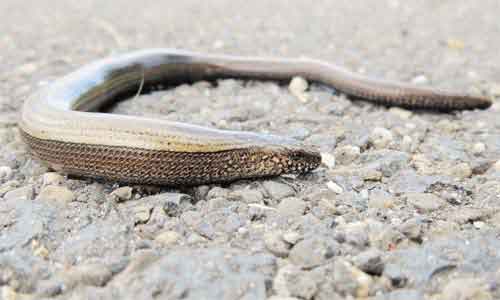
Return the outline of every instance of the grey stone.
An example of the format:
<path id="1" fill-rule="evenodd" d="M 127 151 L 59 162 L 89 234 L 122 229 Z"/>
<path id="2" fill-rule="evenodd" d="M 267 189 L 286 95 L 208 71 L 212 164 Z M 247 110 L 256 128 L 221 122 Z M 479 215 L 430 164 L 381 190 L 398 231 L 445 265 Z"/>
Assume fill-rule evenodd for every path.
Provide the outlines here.
<path id="1" fill-rule="evenodd" d="M 229 195 L 231 191 L 230 190 L 219 187 L 214 187 L 210 189 L 207 194 L 206 199 L 209 200 L 213 198 L 227 198 Z"/>
<path id="2" fill-rule="evenodd" d="M 318 287 L 317 284 L 310 273 L 306 271 L 297 271 L 299 272 L 294 272 L 286 275 L 287 287 L 291 295 L 303 299 L 312 299 L 317 292 Z"/>
<path id="3" fill-rule="evenodd" d="M 112 272 L 105 265 L 96 263 L 86 264 L 80 265 L 73 267 L 68 270 L 64 271 L 61 275 L 66 287 L 72 287 L 80 284 L 83 285 L 97 286 L 101 287 L 108 283 L 108 282 L 112 277 Z"/>
<path id="4" fill-rule="evenodd" d="M 410 192 L 421 193 L 425 192 L 434 184 L 441 182 L 446 182 L 445 178 L 438 176 L 418 175 L 414 170 L 410 169 L 411 170 L 402 170 L 394 175 L 389 182 L 389 185 L 391 192 L 396 193 L 412 193 Z"/>
<path id="5" fill-rule="evenodd" d="M 209 210 L 215 210 L 227 207 L 229 204 L 229 200 L 225 199 L 227 198 L 215 197 L 217 198 L 210 198 L 207 202 L 208 205 L 207 206 Z"/>
<path id="6" fill-rule="evenodd" d="M 449 268 L 453 268 L 454 272 L 462 272 L 482 274 L 490 272 L 496 272 L 500 266 L 500 253 L 497 251 L 490 251 L 490 249 L 499 249 L 500 242 L 494 234 L 483 234 L 470 238 L 443 238 L 423 244 L 422 247 L 397 250 L 388 253 L 385 270 L 383 274 L 392 280 L 394 286 L 403 286 L 407 282 L 411 282 L 412 286 L 416 288 L 420 288 L 430 283 L 434 275 L 441 270 L 445 270 Z"/>
<path id="7" fill-rule="evenodd" d="M 256 254 L 250 255 L 234 249 L 215 249 L 210 249 L 186 250 L 173 251 L 146 264 L 142 268 L 137 268 L 133 271 L 128 268 L 121 273 L 115 276 L 114 280 L 109 283 L 111 289 L 115 290 L 117 298 L 140 299 L 148 299 L 153 293 L 157 298 L 210 299 L 264 299 L 266 295 L 266 284 L 270 279 L 275 270 L 275 260 L 271 255 Z"/>
<path id="8" fill-rule="evenodd" d="M 381 275 L 384 269 L 384 263 L 382 260 L 382 252 L 378 250 L 374 249 L 369 249 L 371 250 L 364 251 L 355 256 L 353 260 L 354 265 L 363 271 L 369 274 L 374 275 Z"/>
<path id="9" fill-rule="evenodd" d="M 8 166 L 0 166 L 0 180 L 3 182 L 10 179 L 12 176 L 13 171 L 11 170 L 13 169 Z"/>
<path id="10" fill-rule="evenodd" d="M 421 212 L 426 213 L 432 212 L 440 209 L 444 207 L 446 203 L 444 200 L 435 195 L 431 193 L 407 193 L 405 195 L 407 202 Z"/>
<path id="11" fill-rule="evenodd" d="M 377 149 L 382 149 L 387 147 L 393 140 L 393 135 L 391 131 L 385 128 L 379 127 L 377 127 L 372 130 L 370 137 L 370 141 L 373 146 Z"/>
<path id="12" fill-rule="evenodd" d="M 440 299 L 447 300 L 485 300 L 494 299 L 491 293 L 490 288 L 488 284 L 482 280 L 478 278 L 461 278 L 457 279 L 453 279 L 452 281 L 445 285 L 442 291 Z"/>
<path id="13" fill-rule="evenodd" d="M 57 173 L 53 172 L 49 172 L 44 174 L 43 173 L 42 182 L 44 186 L 51 185 L 61 185 L 64 181 L 64 177 Z"/>
<path id="14" fill-rule="evenodd" d="M 228 195 L 229 200 L 236 201 L 241 201 L 248 204 L 253 203 L 262 203 L 264 197 L 263 196 L 261 191 L 260 190 L 250 189 L 243 189 L 241 190 L 237 190 L 232 192 Z"/>
<path id="15" fill-rule="evenodd" d="M 280 214 L 287 216 L 297 217 L 303 215 L 306 209 L 307 205 L 302 199 L 294 197 L 289 197 L 281 200 L 281 201 L 278 205 L 277 209 Z"/>
<path id="16" fill-rule="evenodd" d="M 295 190 L 291 187 L 288 185 L 274 181 L 264 181 L 263 185 L 266 191 L 272 199 L 278 200 L 282 199 L 286 197 L 290 197 L 295 195 Z"/>
<path id="17" fill-rule="evenodd" d="M 421 241 L 424 233 L 424 226 L 423 221 L 419 218 L 413 218 L 406 221 L 402 224 L 399 226 L 399 230 L 407 237 L 412 240 L 419 242 Z"/>
<path id="18" fill-rule="evenodd" d="M 33 199 L 34 193 L 34 186 L 30 184 L 19 188 L 13 189 L 4 194 L 4 199 L 7 200 L 12 200 L 16 199 L 21 200 L 29 200 Z"/>
<path id="19" fill-rule="evenodd" d="M 467 161 L 468 157 L 466 151 L 466 144 L 458 139 L 455 139 L 449 136 L 439 135 L 432 135 L 426 139 L 424 143 L 420 146 L 421 151 L 428 154 L 432 160 L 439 161 Z"/>
<path id="20" fill-rule="evenodd" d="M 399 171 L 407 168 L 410 157 L 408 153 L 399 151 L 391 150 L 385 150 L 377 150 L 364 153 L 361 157 L 361 163 L 365 164 L 365 168 L 369 168 L 374 169 L 381 172 L 386 177 L 391 177 Z"/>
<path id="21" fill-rule="evenodd" d="M 170 246 L 174 245 L 181 239 L 181 235 L 174 231 L 164 231 L 160 233 L 155 237 L 155 241 L 165 246 Z"/>
<path id="22" fill-rule="evenodd" d="M 344 145 L 346 146 L 337 147 L 334 152 L 334 156 L 335 156 L 337 162 L 342 165 L 346 165 L 351 163 L 357 159 L 359 158 L 361 151 L 359 147 L 358 146 L 348 145 Z"/>
<path id="23" fill-rule="evenodd" d="M 195 226 L 202 221 L 202 216 L 200 212 L 196 211 L 185 211 L 181 216 L 181 220 L 187 225 L 192 227 Z"/>
<path id="24" fill-rule="evenodd" d="M 408 300 L 420 300 L 425 299 L 424 296 L 423 292 L 418 290 L 412 289 L 402 288 L 404 289 L 398 289 L 390 292 L 386 295 L 382 297 L 381 298 L 380 296 L 380 300 L 403 300 L 401 299 Z M 378 300 L 379 298 L 375 298 Z"/>
<path id="25" fill-rule="evenodd" d="M 145 204 L 140 203 L 139 204 L 132 207 L 131 209 L 131 213 L 133 217 L 134 223 L 135 224 L 144 224 L 148 222 L 151 216 L 154 207 L 150 204 L 144 203 Z"/>
<path id="26" fill-rule="evenodd" d="M 209 223 L 203 220 L 202 220 L 194 226 L 194 230 L 201 236 L 208 239 L 213 239 L 215 236 L 215 230 L 211 223 Z"/>
<path id="27" fill-rule="evenodd" d="M 53 202 L 65 205 L 75 200 L 75 196 L 73 192 L 67 188 L 63 186 L 48 185 L 42 188 L 36 200 L 39 201 L 44 201 Z"/>
<path id="28" fill-rule="evenodd" d="M 0 252 L 0 280 L 3 289 L 9 287 L 21 294 L 30 294 L 34 292 L 36 288 L 38 279 L 48 275 L 48 266 L 45 261 L 24 251 L 13 251 L 3 252 L 1 247 Z M 32 268 L 35 264 L 39 268 Z"/>
<path id="29" fill-rule="evenodd" d="M 307 238 L 297 243 L 291 250 L 289 254 L 289 259 L 295 264 L 304 268 L 308 269 L 316 267 L 321 265 L 325 263 L 337 253 L 336 245 L 333 241 L 326 240 L 318 236 L 319 237 L 313 237 Z"/>
<path id="30" fill-rule="evenodd" d="M 16 247 L 21 247 L 28 244 L 32 240 L 40 238 L 48 234 L 48 230 L 54 221 L 56 213 L 54 208 L 40 203 L 24 199 L 15 198 L 0 201 L 0 223 L 2 226 L 0 237 L 0 253 L 10 250 Z"/>
<path id="31" fill-rule="evenodd" d="M 113 196 L 119 201 L 126 201 L 131 199 L 132 197 L 132 191 L 133 191 L 132 187 L 127 186 L 123 186 L 114 190 L 111 194 L 111 196 Z"/>
<path id="32" fill-rule="evenodd" d="M 371 277 L 357 268 L 351 265 L 347 262 L 341 259 L 334 261 L 333 265 L 333 269 L 332 280 L 336 291 L 343 295 L 350 295 L 359 298 L 367 297 L 370 294 L 373 287 L 373 281 Z"/>
<path id="33" fill-rule="evenodd" d="M 266 246 L 267 249 L 276 256 L 281 257 L 287 257 L 289 253 L 291 246 L 291 244 L 290 244 L 283 239 L 281 232 L 275 231 L 267 233 L 266 233 L 264 237 L 264 242 Z"/>

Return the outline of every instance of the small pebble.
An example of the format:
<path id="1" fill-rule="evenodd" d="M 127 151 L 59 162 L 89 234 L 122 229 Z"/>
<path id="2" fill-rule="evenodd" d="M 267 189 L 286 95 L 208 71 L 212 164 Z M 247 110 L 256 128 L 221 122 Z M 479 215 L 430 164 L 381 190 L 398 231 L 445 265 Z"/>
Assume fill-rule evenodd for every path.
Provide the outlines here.
<path id="1" fill-rule="evenodd" d="M 21 75 L 29 75 L 35 72 L 38 68 L 38 67 L 36 64 L 32 63 L 26 63 L 22 65 L 21 65 L 16 68 L 16 71 Z"/>
<path id="2" fill-rule="evenodd" d="M 351 163 L 358 158 L 359 158 L 361 151 L 359 147 L 350 145 L 345 145 L 347 146 L 338 147 L 335 149 L 334 154 L 336 161 L 337 162 L 342 165 L 350 164 Z"/>
<path id="3" fill-rule="evenodd" d="M 48 249 L 45 246 L 41 245 L 37 245 L 33 250 L 33 255 L 46 259 L 49 257 L 50 253 Z"/>
<path id="4" fill-rule="evenodd" d="M 230 190 L 223 188 L 219 187 L 215 187 L 211 189 L 210 189 L 207 194 L 206 196 L 206 200 L 209 200 L 213 198 L 227 198 L 230 193 Z"/>
<path id="5" fill-rule="evenodd" d="M 405 195 L 408 203 L 415 207 L 418 210 L 424 213 L 432 212 L 440 209 L 445 206 L 446 202 L 439 197 L 431 193 L 408 193 Z"/>
<path id="6" fill-rule="evenodd" d="M 486 225 L 486 223 L 482 221 L 475 221 L 473 224 L 473 226 L 477 229 L 481 229 L 485 227 Z"/>
<path id="7" fill-rule="evenodd" d="M 256 203 L 262 203 L 264 197 L 261 191 L 260 190 L 252 189 L 245 189 L 241 190 L 237 190 L 232 192 L 228 195 L 228 199 L 232 201 L 239 201 L 247 204 Z"/>
<path id="8" fill-rule="evenodd" d="M 413 112 L 409 110 L 398 107 L 391 107 L 388 111 L 402 119 L 406 120 L 410 118 L 413 114 Z"/>
<path id="9" fill-rule="evenodd" d="M 445 174 L 458 179 L 463 179 L 468 178 L 472 176 L 472 169 L 468 163 L 462 162 L 464 163 L 459 163 L 453 166 L 447 170 L 445 170 Z"/>
<path id="10" fill-rule="evenodd" d="M 208 199 L 207 208 L 211 211 L 223 208 L 228 206 L 229 200 L 228 200 L 225 198 L 213 198 L 209 200 Z"/>
<path id="11" fill-rule="evenodd" d="M 490 94 L 495 97 L 500 97 L 500 84 L 493 84 L 490 89 Z"/>
<path id="12" fill-rule="evenodd" d="M 58 186 L 56 185 L 61 185 L 64 181 L 64 177 L 54 172 L 50 172 L 43 174 L 42 180 L 43 184 L 43 186 L 51 185 Z"/>
<path id="13" fill-rule="evenodd" d="M 335 156 L 329 153 L 323 152 L 325 153 L 321 153 L 322 163 L 326 165 L 329 169 L 333 169 L 335 166 Z"/>
<path id="14" fill-rule="evenodd" d="M 196 233 L 193 233 L 189 235 L 186 241 L 188 245 L 193 245 L 202 243 L 207 241 L 208 240 L 204 237 Z"/>
<path id="15" fill-rule="evenodd" d="M 460 129 L 460 125 L 447 119 L 444 119 L 439 121 L 434 125 L 438 128 L 448 133 L 453 133 Z"/>
<path id="16" fill-rule="evenodd" d="M 13 172 L 11 168 L 7 166 L 0 166 L 0 180 L 9 180 L 11 177 Z"/>
<path id="17" fill-rule="evenodd" d="M 297 297 L 301 299 L 312 299 L 316 293 L 318 288 L 317 284 L 310 273 L 305 271 L 300 271 L 296 272 L 285 275 L 287 283 L 287 288 L 291 295 Z"/>
<path id="18" fill-rule="evenodd" d="M 445 300 L 486 300 L 494 299 L 490 292 L 489 286 L 481 280 L 476 278 L 460 278 L 458 279 L 454 279 L 445 285 L 442 291 L 440 299 Z"/>
<path id="19" fill-rule="evenodd" d="M 381 127 L 378 127 L 374 128 L 371 134 L 370 139 L 371 142 L 376 149 L 382 149 L 387 147 L 393 140 L 393 135 L 390 130 Z"/>
<path id="20" fill-rule="evenodd" d="M 412 149 L 413 141 L 411 137 L 407 135 L 404 135 L 401 142 L 401 151 L 410 152 L 412 152 Z"/>
<path id="21" fill-rule="evenodd" d="M 496 161 L 493 165 L 493 169 L 496 171 L 500 171 L 500 160 Z"/>
<path id="22" fill-rule="evenodd" d="M 180 234 L 174 231 L 163 231 L 156 236 L 154 240 L 159 243 L 165 246 L 170 246 L 174 245 L 179 241 L 181 237 Z"/>
<path id="23" fill-rule="evenodd" d="M 462 40 L 454 38 L 450 38 L 447 40 L 447 44 L 450 49 L 461 50 L 465 48 L 465 44 Z"/>
<path id="24" fill-rule="evenodd" d="M 288 87 L 291 94 L 298 98 L 301 102 L 308 102 L 309 98 L 307 93 L 305 92 L 308 88 L 308 83 L 304 78 L 297 76 L 296 76 L 292 78 Z"/>
<path id="25" fill-rule="evenodd" d="M 478 142 L 480 143 L 475 143 L 472 148 L 472 153 L 475 155 L 480 155 L 486 151 L 486 145 L 483 143 L 482 143 Z"/>
<path id="26" fill-rule="evenodd" d="M 424 234 L 424 225 L 420 218 L 413 218 L 406 221 L 402 224 L 399 226 L 399 230 L 407 237 L 412 240 L 419 242 L 422 240 L 423 232 Z"/>
<path id="27" fill-rule="evenodd" d="M 353 258 L 354 265 L 363 271 L 369 274 L 374 275 L 380 276 L 384 269 L 384 263 L 382 260 L 382 252 L 378 250 L 374 249 L 370 249 L 360 253 Z"/>
<path id="28" fill-rule="evenodd" d="M 284 241 L 281 235 L 281 233 L 276 231 L 277 232 L 270 232 L 264 235 L 264 242 L 265 244 L 267 249 L 276 256 L 281 257 L 287 257 L 289 253 L 291 245 Z"/>
<path id="29" fill-rule="evenodd" d="M 80 284 L 91 286 L 101 287 L 105 285 L 112 277 L 112 273 L 105 264 L 93 263 L 91 264 L 79 265 L 72 268 L 68 270 L 63 272 L 63 280 L 67 286 L 74 286 Z"/>
<path id="30" fill-rule="evenodd" d="M 132 197 L 132 191 L 133 191 L 132 187 L 127 186 L 123 186 L 123 187 L 118 188 L 111 192 L 111 196 L 115 197 L 118 201 L 123 201 L 130 200 Z"/>
<path id="31" fill-rule="evenodd" d="M 371 208 L 385 209 L 392 208 L 394 205 L 394 196 L 393 198 L 390 194 L 386 194 L 376 193 L 375 194 L 371 194 L 369 197 L 368 206 Z"/>
<path id="32" fill-rule="evenodd" d="M 345 261 L 340 259 L 334 262 L 334 268 L 332 281 L 335 286 L 335 290 L 343 294 L 349 294 L 357 298 L 364 298 L 368 296 L 373 285 L 373 280 L 370 276 L 359 269 Z"/>
<path id="33" fill-rule="evenodd" d="M 153 211 L 153 206 L 149 204 L 140 204 L 133 207 L 132 208 L 132 213 L 135 225 L 140 224 L 144 224 L 148 222 L 151 216 L 151 212 Z"/>
<path id="34" fill-rule="evenodd" d="M 302 199 L 294 197 L 287 197 L 289 198 L 282 199 L 280 203 L 278 205 L 277 209 L 280 214 L 287 216 L 299 216 L 303 215 L 305 211 L 307 206 L 306 204 Z"/>
<path id="35" fill-rule="evenodd" d="M 285 232 L 282 237 L 283 239 L 283 240 L 292 245 L 296 244 L 302 237 L 298 232 L 294 231 L 288 231 L 290 232 Z"/>
<path id="36" fill-rule="evenodd" d="M 74 193 L 67 188 L 63 186 L 48 185 L 42 188 L 39 195 L 38 195 L 37 199 L 43 201 L 50 201 L 57 202 L 62 204 L 66 204 L 71 202 L 75 200 L 75 196 Z"/>
<path id="37" fill-rule="evenodd" d="M 410 81 L 414 84 L 417 85 L 424 85 L 428 84 L 429 80 L 425 75 L 419 75 L 415 77 Z"/>
<path id="38" fill-rule="evenodd" d="M 337 194 L 342 194 L 344 192 L 343 188 L 339 185 L 332 181 L 328 181 L 326 184 L 328 188 L 332 191 Z"/>
<path id="39" fill-rule="evenodd" d="M 18 200 L 29 200 L 33 199 L 34 194 L 34 190 L 33 185 L 28 185 L 23 187 L 22 187 L 11 190 L 4 194 L 4 199 L 7 200 L 17 199 Z"/>
<path id="40" fill-rule="evenodd" d="M 264 182 L 263 183 L 264 188 L 272 199 L 278 200 L 295 195 L 295 190 L 287 184 L 279 183 L 278 182 L 269 180 Z"/>
<path id="41" fill-rule="evenodd" d="M 312 237 L 303 240 L 294 245 L 289 254 L 290 261 L 296 265 L 307 269 L 322 265 L 336 254 L 335 249 L 321 237 Z"/>

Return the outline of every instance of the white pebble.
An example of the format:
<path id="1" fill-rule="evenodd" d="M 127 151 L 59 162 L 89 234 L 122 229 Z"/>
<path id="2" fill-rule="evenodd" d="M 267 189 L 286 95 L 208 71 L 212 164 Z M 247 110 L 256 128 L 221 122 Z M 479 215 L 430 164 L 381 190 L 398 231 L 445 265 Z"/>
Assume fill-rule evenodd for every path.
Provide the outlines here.
<path id="1" fill-rule="evenodd" d="M 345 165 L 350 163 L 357 159 L 360 155 L 361 151 L 359 147 L 351 145 L 347 145 L 345 146 L 339 147 L 335 149 L 334 154 L 338 163 L 342 165 Z"/>
<path id="2" fill-rule="evenodd" d="M 472 148 L 472 153 L 475 155 L 479 155 L 485 152 L 486 148 L 486 145 L 484 143 L 478 142 L 479 143 L 475 143 Z"/>
<path id="3" fill-rule="evenodd" d="M 403 138 L 401 142 L 401 150 L 407 152 L 411 152 L 412 148 L 412 145 L 413 141 L 411 137 L 407 135 L 406 134 Z"/>
<path id="4" fill-rule="evenodd" d="M 343 188 L 339 185 L 332 181 L 330 181 L 326 183 L 327 187 L 331 190 L 337 194 L 339 194 L 343 193 Z"/>
<path id="5" fill-rule="evenodd" d="M 402 108 L 396 107 L 391 107 L 388 111 L 402 119 L 409 119 L 413 114 L 414 113 L 410 111 Z"/>
<path id="6" fill-rule="evenodd" d="M 335 166 L 335 156 L 329 153 L 321 153 L 322 163 L 326 165 L 329 169 L 333 169 Z"/>
<path id="7" fill-rule="evenodd" d="M 60 185 L 64 181 L 64 177 L 54 172 L 49 172 L 44 174 L 42 179 L 43 185 L 43 186 L 52 185 Z"/>
<path id="8" fill-rule="evenodd" d="M 124 186 L 116 189 L 112 192 L 111 193 L 112 196 L 116 197 L 117 200 L 125 201 L 126 200 L 130 200 L 132 197 L 132 188 L 128 186 Z"/>
<path id="9" fill-rule="evenodd" d="M 494 170 L 496 171 L 500 171 L 500 160 L 499 160 L 495 162 L 493 166 Z"/>
<path id="10" fill-rule="evenodd" d="M 476 229 L 481 229 L 485 227 L 486 223 L 482 221 L 475 221 L 473 224 Z"/>
<path id="11" fill-rule="evenodd" d="M 4 179 L 7 180 L 11 178 L 13 172 L 11 168 L 7 166 L 0 166 L 0 179 Z"/>
<path id="12" fill-rule="evenodd" d="M 33 190 L 33 185 L 29 185 L 25 186 L 8 191 L 3 197 L 6 200 L 18 199 L 19 200 L 30 200 L 33 198 L 34 188 Z"/>
<path id="13" fill-rule="evenodd" d="M 429 82 L 428 78 L 424 75 L 418 75 L 412 79 L 412 83 L 416 85 L 424 85 L 428 83 Z"/>
<path id="14" fill-rule="evenodd" d="M 293 77 L 289 84 L 289 91 L 302 102 L 306 102 L 309 100 L 307 95 L 305 92 L 308 88 L 308 83 L 304 78 L 297 76 Z"/>
<path id="15" fill-rule="evenodd" d="M 73 201 L 75 197 L 74 193 L 67 188 L 62 186 L 56 186 L 50 185 L 43 188 L 37 198 L 38 200 L 47 201 L 56 201 L 61 203 L 66 204 Z"/>
<path id="16" fill-rule="evenodd" d="M 450 176 L 461 179 L 469 178 L 472 174 L 472 170 L 469 164 L 465 163 L 459 163 L 448 169 L 446 173 Z"/>
<path id="17" fill-rule="evenodd" d="M 370 138 L 372 143 L 375 148 L 380 149 L 386 148 L 392 141 L 393 140 L 393 136 L 390 130 L 381 127 L 377 127 L 373 129 L 373 130 Z"/>
<path id="18" fill-rule="evenodd" d="M 165 231 L 159 234 L 155 237 L 155 241 L 166 246 L 170 246 L 175 244 L 179 241 L 181 237 L 180 234 L 174 231 Z"/>

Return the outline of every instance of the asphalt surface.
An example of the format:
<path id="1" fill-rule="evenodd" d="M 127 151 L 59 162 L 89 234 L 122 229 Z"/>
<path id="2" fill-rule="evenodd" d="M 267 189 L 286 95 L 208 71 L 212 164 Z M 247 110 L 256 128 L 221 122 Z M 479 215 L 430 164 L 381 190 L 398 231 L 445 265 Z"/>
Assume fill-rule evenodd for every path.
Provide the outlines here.
<path id="1" fill-rule="evenodd" d="M 500 89 L 500 26 L 498 1 L 347 1 L 228 1 L 21 1 L 0 1 L 0 212 L 0 299 L 276 299 L 499 299 L 500 274 L 500 213 L 500 122 L 498 117 Z M 328 161 L 312 175 L 178 189 L 131 186 L 77 179 L 50 172 L 44 165 L 30 158 L 16 128 L 23 101 L 38 88 L 95 59 L 132 50 L 158 47 L 177 48 L 200 52 L 323 59 L 368 76 L 491 96 L 495 104 L 488 110 L 447 114 L 386 108 L 351 99 L 318 85 L 310 85 L 305 103 L 289 92 L 287 86 L 270 82 L 225 80 L 184 85 L 119 103 L 111 110 L 115 113 L 136 114 L 228 129 L 267 132 L 294 137 L 318 145 Z"/>

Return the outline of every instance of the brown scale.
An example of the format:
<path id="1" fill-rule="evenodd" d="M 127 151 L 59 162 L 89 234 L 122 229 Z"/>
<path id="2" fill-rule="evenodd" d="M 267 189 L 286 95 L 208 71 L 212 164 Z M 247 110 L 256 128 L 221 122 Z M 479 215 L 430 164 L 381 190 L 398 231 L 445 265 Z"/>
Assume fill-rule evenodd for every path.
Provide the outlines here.
<path id="1" fill-rule="evenodd" d="M 34 155 L 42 160 L 47 161 L 52 168 L 63 171 L 70 174 L 123 182 L 149 184 L 174 185 L 193 185 L 214 182 L 227 182 L 245 178 L 252 178 L 274 176 L 286 173 L 305 173 L 318 167 L 321 161 L 319 154 L 313 152 L 297 151 L 286 151 L 271 153 L 260 148 L 256 147 L 215 152 L 179 152 L 137 149 L 129 147 L 94 145 L 63 142 L 35 138 L 22 131 L 23 138 Z"/>

